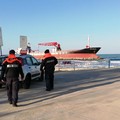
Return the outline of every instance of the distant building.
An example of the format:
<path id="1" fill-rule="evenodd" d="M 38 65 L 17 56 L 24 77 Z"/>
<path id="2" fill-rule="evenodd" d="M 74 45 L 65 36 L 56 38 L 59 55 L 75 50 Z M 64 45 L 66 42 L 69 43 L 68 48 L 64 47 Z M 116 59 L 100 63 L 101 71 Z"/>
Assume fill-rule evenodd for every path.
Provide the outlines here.
<path id="1" fill-rule="evenodd" d="M 27 36 L 20 36 L 20 48 L 22 48 L 22 50 L 26 50 L 27 46 Z"/>

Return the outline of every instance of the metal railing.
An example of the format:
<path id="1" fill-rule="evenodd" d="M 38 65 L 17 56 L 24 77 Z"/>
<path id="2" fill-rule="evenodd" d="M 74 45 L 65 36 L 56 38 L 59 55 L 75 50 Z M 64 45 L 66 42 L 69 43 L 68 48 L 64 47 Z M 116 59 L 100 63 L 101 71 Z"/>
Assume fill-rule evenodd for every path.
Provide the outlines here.
<path id="1" fill-rule="evenodd" d="M 88 69 L 92 69 L 107 68 L 114 68 L 112 67 L 116 68 L 120 67 L 120 59 L 101 59 L 99 60 L 59 60 L 57 65 L 56 66 L 56 71 L 67 70 L 73 70 Z"/>

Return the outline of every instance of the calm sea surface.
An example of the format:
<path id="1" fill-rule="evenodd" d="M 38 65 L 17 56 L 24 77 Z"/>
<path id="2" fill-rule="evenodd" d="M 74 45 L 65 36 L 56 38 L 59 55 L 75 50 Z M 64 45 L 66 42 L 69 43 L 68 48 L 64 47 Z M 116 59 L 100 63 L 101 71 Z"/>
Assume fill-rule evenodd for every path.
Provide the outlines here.
<path id="1" fill-rule="evenodd" d="M 102 58 L 107 59 L 120 59 L 120 54 L 96 54 Z"/>

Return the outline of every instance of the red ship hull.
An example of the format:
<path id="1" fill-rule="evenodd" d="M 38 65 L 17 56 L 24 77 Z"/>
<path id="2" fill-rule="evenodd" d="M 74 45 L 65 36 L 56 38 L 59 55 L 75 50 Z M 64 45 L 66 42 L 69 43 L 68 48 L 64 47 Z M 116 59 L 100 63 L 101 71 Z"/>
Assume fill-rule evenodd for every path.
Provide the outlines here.
<path id="1" fill-rule="evenodd" d="M 89 45 L 85 46 L 87 47 L 83 49 L 71 50 L 62 50 L 59 43 L 55 42 L 50 42 L 46 43 L 40 43 L 37 45 L 50 46 L 54 46 L 55 48 L 56 49 L 51 49 L 53 50 L 49 52 L 58 59 L 84 59 L 82 60 L 87 59 L 99 59 L 100 57 L 95 54 L 102 48 L 100 47 L 90 47 Z M 42 59 L 44 55 L 44 52 L 40 52 L 39 50 L 37 51 L 32 51 L 29 45 L 27 48 L 29 52 L 29 54 L 33 55 L 34 57 L 38 59 Z"/>
<path id="2" fill-rule="evenodd" d="M 53 56 L 54 56 L 58 59 L 83 59 L 81 60 L 85 59 L 83 60 L 90 59 L 100 59 L 100 57 L 95 54 L 83 53 L 79 54 L 81 53 L 77 54 L 53 54 Z M 41 60 L 42 59 L 44 55 L 35 55 L 33 54 L 34 57 Z"/>

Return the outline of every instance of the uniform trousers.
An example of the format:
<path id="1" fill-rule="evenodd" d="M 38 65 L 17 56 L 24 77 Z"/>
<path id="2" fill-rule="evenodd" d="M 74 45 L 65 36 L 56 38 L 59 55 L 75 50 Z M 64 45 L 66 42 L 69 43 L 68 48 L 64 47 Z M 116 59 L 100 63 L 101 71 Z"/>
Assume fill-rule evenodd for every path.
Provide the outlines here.
<path id="1" fill-rule="evenodd" d="M 6 78 L 6 83 L 7 91 L 8 101 L 11 101 L 13 103 L 17 103 L 18 99 L 19 83 L 19 82 L 18 78 Z"/>
<path id="2" fill-rule="evenodd" d="M 54 73 L 45 73 L 45 77 L 46 85 L 46 90 L 50 90 L 54 89 Z"/>

